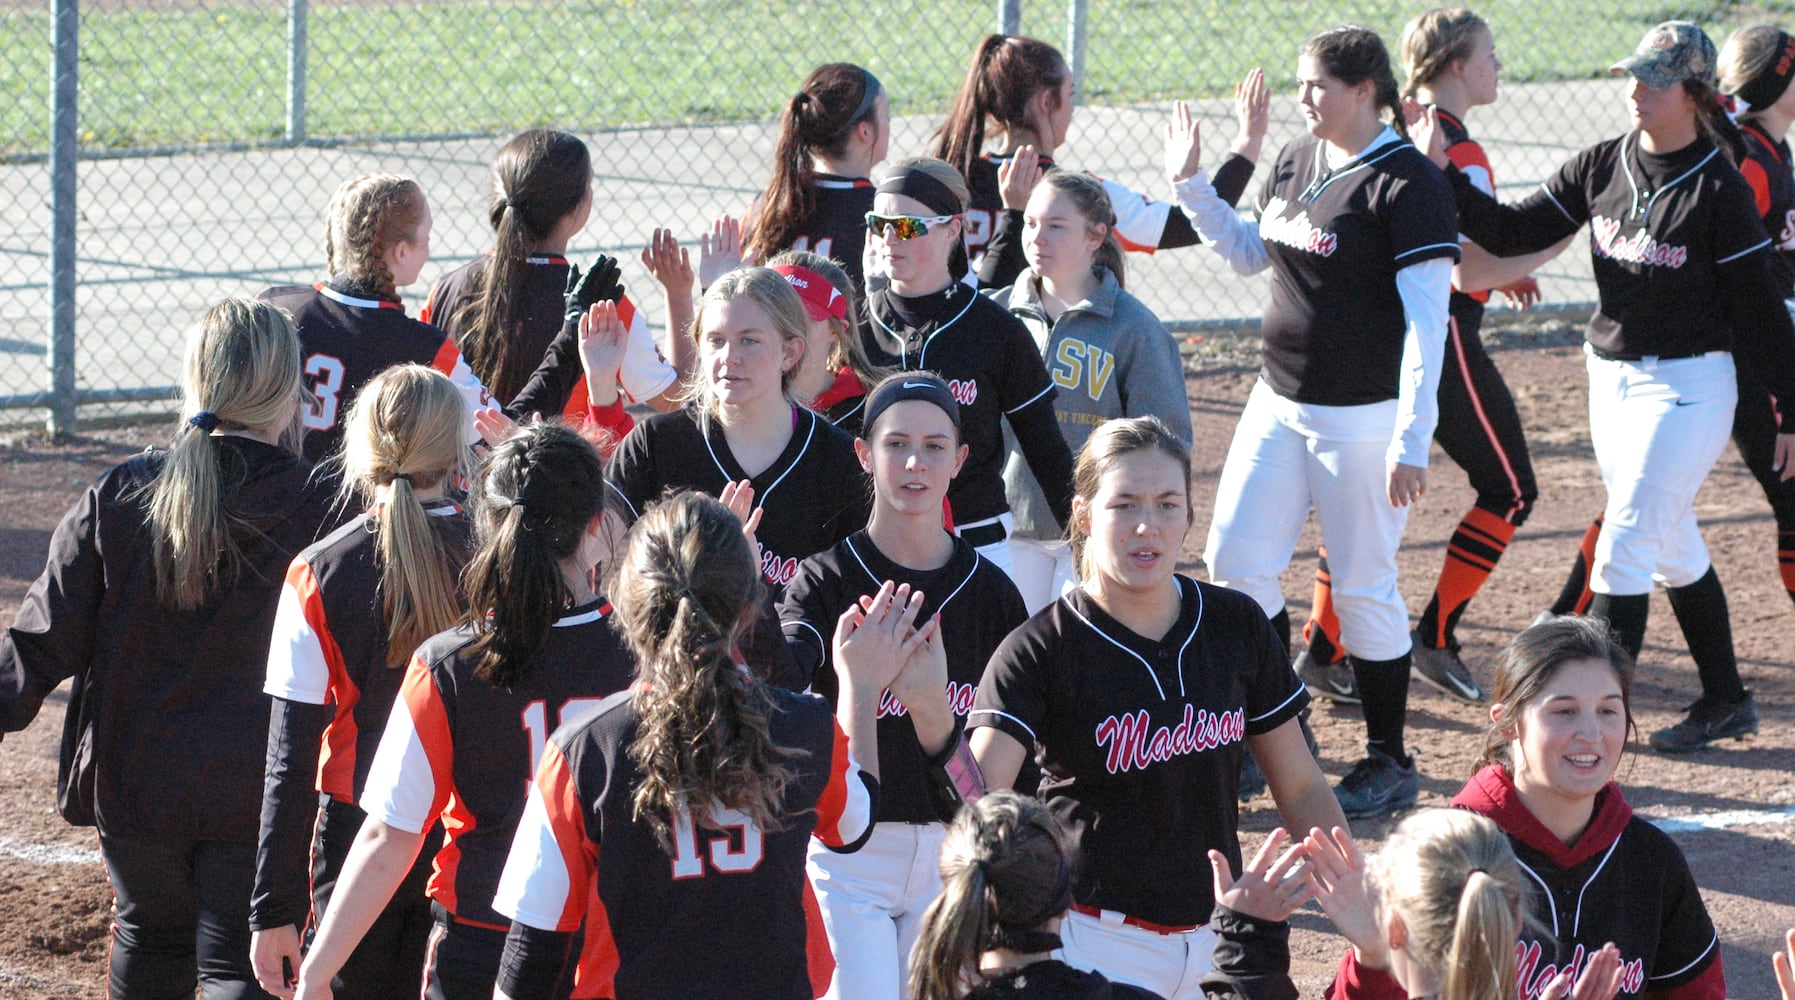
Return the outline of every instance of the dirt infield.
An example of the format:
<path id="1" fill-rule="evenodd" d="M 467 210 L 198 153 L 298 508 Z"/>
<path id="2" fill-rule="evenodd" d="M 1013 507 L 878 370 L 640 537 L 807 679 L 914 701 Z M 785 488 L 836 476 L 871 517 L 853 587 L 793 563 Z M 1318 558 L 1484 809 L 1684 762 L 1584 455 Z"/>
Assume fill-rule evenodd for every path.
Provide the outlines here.
<path id="1" fill-rule="evenodd" d="M 1795 674 L 1788 632 L 1795 614 L 1777 576 L 1774 526 L 1758 488 L 1730 448 L 1697 501 L 1708 542 L 1728 591 L 1742 669 L 1757 693 L 1764 723 L 1758 738 L 1680 759 L 1636 751 L 1619 774 L 1635 809 L 1665 823 L 1685 851 L 1721 932 L 1730 996 L 1756 998 L 1776 996 L 1767 958 L 1781 930 L 1795 925 Z M 92 831 L 67 828 L 53 813 L 52 785 L 62 703 L 58 694 L 33 726 L 0 744 L 0 997 L 102 997 L 109 898 Z M 1522 408 L 1542 489 L 1537 510 L 1460 626 L 1466 660 L 1485 682 L 1494 649 L 1552 599 L 1583 527 L 1600 508 L 1602 493 L 1588 445 L 1581 355 L 1571 346 L 1499 351 L 1497 355 Z M 96 474 L 162 435 L 159 427 L 101 431 L 57 448 L 27 441 L 0 446 L 0 508 L 9 512 L 0 531 L 0 622 L 10 622 L 27 585 L 40 569 L 51 531 L 64 508 Z M 1417 684 L 1411 700 L 1411 740 L 1420 757 L 1424 804 L 1443 804 L 1469 774 L 1483 716 L 1479 709 L 1452 703 Z M 1196 556 L 1227 442 L 1253 376 L 1245 366 L 1194 374 L 1187 382 L 1197 434 L 1197 528 L 1185 550 L 1184 570 L 1200 574 Z M 1472 499 L 1461 473 L 1436 452 L 1431 490 L 1412 515 L 1402 558 L 1404 595 L 1418 614 L 1439 569 L 1447 536 Z M 1652 620 L 1633 701 L 1642 733 L 1672 722 L 1695 691 L 1694 674 L 1666 600 L 1653 598 Z M 1295 917 L 1297 971 L 1304 996 L 1319 996 L 1342 946 L 1313 908 Z M 1314 718 L 1326 769 L 1337 776 L 1359 756 L 1363 729 L 1357 710 L 1321 707 Z M 1284 586 L 1298 621 L 1307 606 L 1316 538 L 1308 534 Z M 1249 843 L 1277 823 L 1263 796 L 1242 816 Z M 1388 819 L 1359 824 L 1359 832 L 1375 843 L 1394 825 Z"/>

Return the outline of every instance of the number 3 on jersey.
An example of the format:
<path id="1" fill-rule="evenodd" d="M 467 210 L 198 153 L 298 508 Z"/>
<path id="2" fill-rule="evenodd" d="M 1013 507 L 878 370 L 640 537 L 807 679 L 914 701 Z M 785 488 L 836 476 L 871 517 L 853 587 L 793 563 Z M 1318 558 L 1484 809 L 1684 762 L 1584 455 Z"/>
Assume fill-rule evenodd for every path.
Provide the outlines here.
<path id="1" fill-rule="evenodd" d="M 340 405 L 339 395 L 345 377 L 345 367 L 342 361 L 332 356 L 321 354 L 314 354 L 305 360 L 304 373 L 311 380 L 312 397 L 302 418 L 306 429 L 312 431 L 326 431 L 334 428 L 338 420 Z"/>
<path id="2" fill-rule="evenodd" d="M 722 833 L 713 835 L 707 827 L 709 866 L 721 874 L 748 873 L 757 868 L 763 857 L 763 834 L 748 814 L 713 803 L 710 808 L 711 821 Z M 672 879 L 679 880 L 705 876 L 707 859 L 700 853 L 697 825 L 690 812 L 683 809 L 674 813 L 672 827 L 674 854 L 672 860 Z"/>

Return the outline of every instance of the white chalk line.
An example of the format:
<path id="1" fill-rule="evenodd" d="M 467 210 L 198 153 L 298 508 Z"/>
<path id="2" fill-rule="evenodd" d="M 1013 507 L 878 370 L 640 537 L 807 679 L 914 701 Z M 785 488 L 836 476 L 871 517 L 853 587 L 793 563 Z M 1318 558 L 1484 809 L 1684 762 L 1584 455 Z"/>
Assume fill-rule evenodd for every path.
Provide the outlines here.
<path id="1" fill-rule="evenodd" d="M 0 837 L 0 855 L 8 856 L 35 863 L 59 865 L 100 865 L 103 857 L 98 849 L 55 844 L 31 843 Z"/>
<path id="2" fill-rule="evenodd" d="M 1750 826 L 1778 825 L 1795 820 L 1795 806 L 1784 806 L 1779 808 L 1751 810 L 1728 810 L 1671 817 L 1644 817 L 1663 832 L 1672 834 L 1721 830 Z"/>

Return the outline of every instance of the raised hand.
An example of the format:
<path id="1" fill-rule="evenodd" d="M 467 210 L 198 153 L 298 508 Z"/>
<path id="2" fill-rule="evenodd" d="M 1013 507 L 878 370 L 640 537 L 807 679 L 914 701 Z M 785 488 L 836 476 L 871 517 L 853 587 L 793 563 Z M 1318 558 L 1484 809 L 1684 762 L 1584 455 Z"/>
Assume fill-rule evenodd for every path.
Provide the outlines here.
<path id="1" fill-rule="evenodd" d="M 750 480 L 726 482 L 717 499 L 742 522 L 744 535 L 750 546 L 755 562 L 759 565 L 761 552 L 756 535 L 764 510 L 754 506 L 754 490 Z"/>
<path id="2" fill-rule="evenodd" d="M 1444 151 L 1444 134 L 1439 124 L 1437 109 L 1430 107 L 1424 107 L 1409 99 L 1404 104 L 1404 113 L 1407 120 L 1409 136 L 1414 145 L 1438 167 L 1443 170 L 1447 168 L 1449 162 Z"/>
<path id="3" fill-rule="evenodd" d="M 1610 1000 L 1617 995 L 1621 982 L 1623 967 L 1619 950 L 1610 942 L 1591 955 L 1573 984 L 1572 975 L 1575 969 L 1568 966 L 1550 981 L 1540 995 L 1541 1000 Z"/>
<path id="4" fill-rule="evenodd" d="M 681 296 L 689 298 L 695 278 L 688 251 L 680 246 L 670 229 L 656 228 L 647 246 L 641 251 L 641 261 L 645 267 L 663 287 L 669 296 Z"/>
<path id="5" fill-rule="evenodd" d="M 1007 209 L 1023 210 L 1042 174 L 1039 155 L 1032 145 L 1025 144 L 1017 149 L 1010 158 L 999 166 L 998 175 L 1003 207 Z"/>
<path id="6" fill-rule="evenodd" d="M 844 690 L 851 686 L 863 692 L 874 693 L 887 689 L 917 647 L 927 640 L 927 634 L 913 627 L 923 601 L 922 591 L 912 592 L 907 584 L 895 586 L 888 580 L 870 600 L 850 607 L 839 617 L 833 640 L 834 662 Z"/>
<path id="7" fill-rule="evenodd" d="M 484 407 L 474 413 L 475 428 L 482 442 L 490 446 L 497 446 L 517 432 L 518 424 L 500 409 L 496 407 Z"/>
<path id="8" fill-rule="evenodd" d="M 1509 306 L 1518 311 L 1525 311 L 1542 299 L 1538 281 L 1531 274 L 1507 285 L 1499 286 L 1496 290 L 1504 295 Z"/>
<path id="9" fill-rule="evenodd" d="M 1253 155 L 1249 158 L 1256 159 L 1259 146 L 1268 131 L 1269 119 L 1270 93 L 1266 86 L 1262 68 L 1256 67 L 1249 71 L 1235 89 L 1235 111 L 1239 128 L 1240 142 L 1252 142 Z"/>
<path id="10" fill-rule="evenodd" d="M 1781 995 L 1782 1000 L 1795 1000 L 1795 929 L 1791 929 L 1785 936 L 1786 951 L 1777 951 L 1773 956 L 1773 968 Z"/>
<path id="11" fill-rule="evenodd" d="M 584 314 L 595 304 L 602 301 L 619 302 L 624 295 L 624 287 L 620 281 L 621 269 L 616 259 L 606 255 L 598 255 L 590 269 L 582 274 L 577 265 L 570 265 L 564 296 L 564 312 L 567 317 Z"/>
<path id="12" fill-rule="evenodd" d="M 1208 854 L 1214 876 L 1214 897 L 1218 903 L 1246 916 L 1268 921 L 1283 921 L 1315 893 L 1315 883 L 1302 868 L 1307 848 L 1303 841 L 1292 842 L 1281 854 L 1277 851 L 1290 839 L 1287 831 L 1280 826 L 1269 835 L 1238 878 L 1232 874 L 1228 860 L 1220 851 L 1210 850 Z"/>
<path id="13" fill-rule="evenodd" d="M 725 214 L 714 220 L 710 232 L 700 235 L 700 248 L 699 281 L 703 287 L 708 287 L 723 275 L 743 266 L 741 222 L 733 217 Z"/>
<path id="14" fill-rule="evenodd" d="M 589 396 L 595 405 L 610 405 L 615 402 L 618 372 L 628 349 L 630 333 L 614 302 L 602 301 L 591 306 L 579 319 L 578 342 L 581 363 L 586 375 Z"/>
<path id="15" fill-rule="evenodd" d="M 1200 133 L 1201 123 L 1193 118 L 1187 101 L 1174 101 L 1170 120 L 1166 128 L 1165 163 L 1168 178 L 1174 183 L 1188 179 L 1201 167 L 1201 146 Z"/>
<path id="16" fill-rule="evenodd" d="M 1366 859 L 1346 829 L 1336 827 L 1329 833 L 1316 828 L 1304 839 L 1310 874 L 1315 886 L 1315 898 L 1337 929 L 1357 950 L 1360 963 L 1373 968 L 1387 968 L 1389 964 L 1388 944 L 1378 923 L 1375 907 L 1366 883 Z"/>

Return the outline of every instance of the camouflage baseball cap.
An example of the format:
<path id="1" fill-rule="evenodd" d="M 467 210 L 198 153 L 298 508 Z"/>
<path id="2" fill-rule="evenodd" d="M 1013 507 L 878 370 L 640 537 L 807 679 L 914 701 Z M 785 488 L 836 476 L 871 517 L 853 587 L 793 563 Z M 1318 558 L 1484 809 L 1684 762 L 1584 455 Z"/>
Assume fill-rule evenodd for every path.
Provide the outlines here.
<path id="1" fill-rule="evenodd" d="M 1646 86 L 1653 89 L 1664 89 L 1691 79 L 1713 86 L 1717 85 L 1716 68 L 1716 50 L 1711 40 L 1696 24 L 1684 21 L 1669 21 L 1657 25 L 1646 34 L 1632 55 L 1613 65 L 1610 70 L 1611 74 L 1629 73 Z"/>

